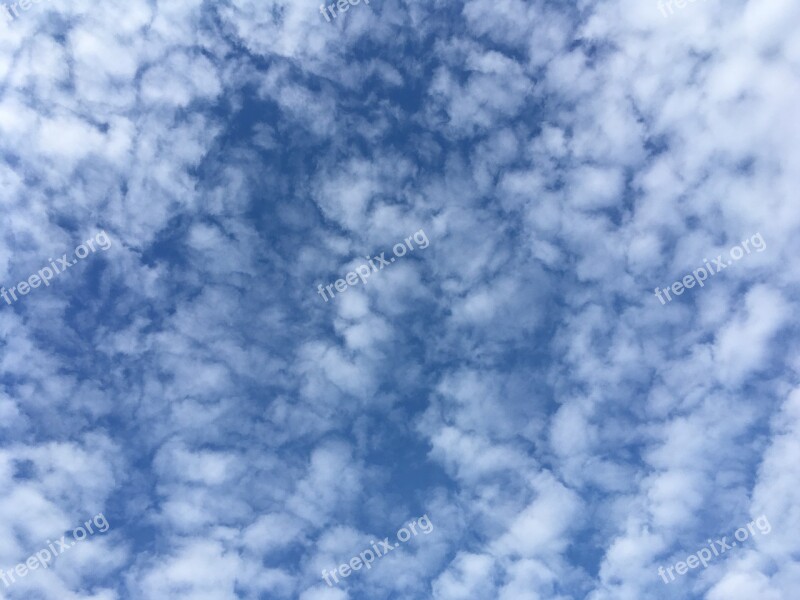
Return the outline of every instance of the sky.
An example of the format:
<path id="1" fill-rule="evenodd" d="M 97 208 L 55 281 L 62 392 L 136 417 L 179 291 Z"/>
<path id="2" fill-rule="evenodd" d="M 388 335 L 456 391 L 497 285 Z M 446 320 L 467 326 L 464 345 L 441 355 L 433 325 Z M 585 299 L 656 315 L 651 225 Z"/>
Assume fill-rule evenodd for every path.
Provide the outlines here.
<path id="1" fill-rule="evenodd" d="M 330 9 L 308 0 L 25 0 L 0 13 L 0 470 L 0 597 L 4 600 L 663 600 L 793 600 L 800 588 L 800 346 L 798 340 L 800 119 L 800 3 L 787 0 L 485 0 L 367 0 Z"/>

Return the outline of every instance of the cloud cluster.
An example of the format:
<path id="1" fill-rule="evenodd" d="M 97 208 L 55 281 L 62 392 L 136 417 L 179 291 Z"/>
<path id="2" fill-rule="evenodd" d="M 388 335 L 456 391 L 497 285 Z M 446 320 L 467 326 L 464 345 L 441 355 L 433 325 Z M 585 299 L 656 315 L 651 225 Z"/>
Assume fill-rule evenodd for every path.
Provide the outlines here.
<path id="1" fill-rule="evenodd" d="M 54 567 L 0 593 L 16 598 L 356 600 L 362 598 L 511 599 L 788 598 L 798 587 L 797 435 L 800 424 L 796 330 L 800 213 L 793 195 L 800 158 L 795 104 L 800 88 L 800 8 L 789 0 L 694 3 L 665 20 L 653 1 L 371 1 L 331 25 L 309 3 L 291 1 L 52 2 L 0 29 L 0 280 L 14 283 L 103 228 L 115 247 L 71 269 L 49 287 L 0 313 L 0 447 L 2 566 L 10 566 L 99 511 L 114 525 L 107 535 L 80 544 Z M 665 586 L 656 570 L 762 513 L 775 530 L 724 561 Z M 319 575 L 423 512 L 437 527 L 334 590 Z M 769 247 L 663 307 L 651 291 L 760 231 Z M 315 288 L 423 228 L 431 244 L 325 305 Z"/>

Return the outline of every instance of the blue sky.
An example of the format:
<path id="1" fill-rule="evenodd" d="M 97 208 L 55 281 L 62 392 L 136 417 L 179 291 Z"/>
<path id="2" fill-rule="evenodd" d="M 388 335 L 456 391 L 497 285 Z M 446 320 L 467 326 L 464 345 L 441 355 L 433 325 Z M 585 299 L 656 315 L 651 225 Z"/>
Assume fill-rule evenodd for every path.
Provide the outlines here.
<path id="1" fill-rule="evenodd" d="M 799 170 L 800 6 L 788 0 L 704 0 L 661 11 L 657 0 L 466 0 L 370 0 L 326 23 L 316 2 L 280 0 L 45 1 L 0 26 L 0 284 L 8 291 L 104 230 L 112 243 L 0 309 L 0 567 L 5 573 L 101 512 L 111 525 L 7 586 L 0 582 L 0 598 L 11 600 L 237 600 L 641 600 L 790 600 L 800 588 L 800 365 L 797 336 L 800 230 L 796 183 Z M 434 527 L 330 586 L 321 577 L 425 514 Z M 771 527 L 665 585 L 658 573 L 763 516 Z M 335 284 L 381 253 L 397 260 L 323 301 L 317 288 Z M 683 278 L 746 240 L 752 249 L 700 285 Z M 421 231 L 427 242 L 396 258 L 394 248 Z M 674 291 L 663 304 L 654 289 Z"/>

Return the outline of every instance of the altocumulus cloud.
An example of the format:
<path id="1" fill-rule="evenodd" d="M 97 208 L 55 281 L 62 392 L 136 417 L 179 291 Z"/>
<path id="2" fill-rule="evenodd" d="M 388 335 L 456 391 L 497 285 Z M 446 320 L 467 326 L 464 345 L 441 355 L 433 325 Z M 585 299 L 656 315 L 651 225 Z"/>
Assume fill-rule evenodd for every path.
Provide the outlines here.
<path id="1" fill-rule="evenodd" d="M 315 3 L 281 1 L 66 2 L 51 0 L 0 26 L 0 282 L 19 282 L 80 241 L 105 230 L 114 245 L 59 275 L 58 282 L 11 305 L 1 302 L 0 473 L 0 566 L 7 571 L 97 513 L 114 525 L 1 591 L 6 598 L 355 600 L 388 598 L 452 600 L 627 599 L 784 600 L 800 587 L 797 492 L 800 401 L 797 331 L 800 229 L 794 174 L 800 169 L 796 99 L 800 93 L 800 6 L 788 0 L 690 3 L 665 20 L 655 0 L 369 2 L 328 23 Z M 726 252 L 758 231 L 768 247 L 664 306 L 651 290 Z M 325 304 L 314 291 L 421 229 L 431 243 Z M 436 529 L 388 552 L 372 567 L 329 588 L 320 577 L 421 515 L 428 515 Z M 665 585 L 657 568 L 677 562 L 763 514 L 773 530 Z"/>

